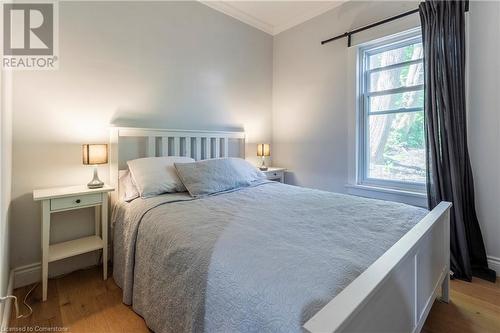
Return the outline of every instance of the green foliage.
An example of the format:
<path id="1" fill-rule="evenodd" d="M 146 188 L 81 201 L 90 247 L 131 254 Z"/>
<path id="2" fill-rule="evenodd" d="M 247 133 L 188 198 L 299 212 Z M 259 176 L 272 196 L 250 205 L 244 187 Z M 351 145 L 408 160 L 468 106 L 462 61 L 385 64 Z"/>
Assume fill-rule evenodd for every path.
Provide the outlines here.
<path id="1" fill-rule="evenodd" d="M 373 152 L 373 161 L 370 161 L 370 169 L 376 177 L 391 179 L 402 179 L 422 182 L 425 177 L 424 115 L 422 111 L 417 112 L 406 112 L 382 115 L 371 115 L 377 120 L 373 128 L 374 132 Z M 412 86 L 421 82 L 421 68 L 415 64 L 396 67 L 373 75 L 372 84 L 379 89 L 387 89 L 391 87 L 399 87 Z M 417 91 L 413 90 L 404 92 L 379 96 L 369 101 L 373 112 L 389 109 L 420 108 L 424 103 L 424 95 L 422 90 Z M 371 67 L 386 66 L 390 64 L 417 59 L 421 50 L 421 45 L 415 44 L 376 54 L 370 57 Z"/>
<path id="2" fill-rule="evenodd" d="M 416 112 L 415 115 L 414 121 L 412 122 L 406 137 L 406 143 L 408 148 L 424 148 L 424 116 L 423 112 Z"/>
<path id="3" fill-rule="evenodd" d="M 417 112 L 413 113 L 406 113 L 398 114 L 396 118 L 393 120 L 393 124 L 404 122 L 409 126 L 402 126 L 397 128 L 393 128 L 390 132 L 388 137 L 385 153 L 389 149 L 393 150 L 402 148 L 407 149 L 420 149 L 424 147 L 424 117 L 423 112 Z M 413 120 L 403 119 L 409 117 L 413 118 Z"/>

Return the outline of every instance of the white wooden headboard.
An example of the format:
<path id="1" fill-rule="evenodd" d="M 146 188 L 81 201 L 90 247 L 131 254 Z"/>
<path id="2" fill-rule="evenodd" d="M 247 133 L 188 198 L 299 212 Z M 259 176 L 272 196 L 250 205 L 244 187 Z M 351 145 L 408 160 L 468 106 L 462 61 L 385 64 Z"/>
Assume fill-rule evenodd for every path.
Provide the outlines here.
<path id="1" fill-rule="evenodd" d="M 229 139 L 237 139 L 244 144 L 241 145 L 243 152 L 239 154 L 244 156 L 244 148 L 245 132 L 241 131 L 210 131 L 188 130 L 159 129 L 145 128 L 118 127 L 111 127 L 110 132 L 109 153 L 110 175 L 110 184 L 116 189 L 113 193 L 112 198 L 115 199 L 118 194 L 118 182 L 120 163 L 124 161 L 120 160 L 119 151 L 120 138 L 127 137 L 146 138 L 145 154 L 147 157 L 162 156 L 188 156 L 198 160 L 230 156 L 229 150 Z M 133 158 L 145 157 L 143 156 L 134 156 Z"/>

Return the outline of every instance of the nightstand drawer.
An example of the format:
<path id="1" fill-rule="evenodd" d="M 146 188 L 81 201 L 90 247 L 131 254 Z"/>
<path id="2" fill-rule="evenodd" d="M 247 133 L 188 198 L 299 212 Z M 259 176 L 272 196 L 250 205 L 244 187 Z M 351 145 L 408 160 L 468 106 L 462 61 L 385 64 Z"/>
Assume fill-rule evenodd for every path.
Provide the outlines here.
<path id="1" fill-rule="evenodd" d="M 102 199 L 102 193 L 96 193 L 94 194 L 76 196 L 59 198 L 55 198 L 50 200 L 50 210 L 52 211 L 65 209 L 72 208 L 76 208 L 96 204 L 101 203 Z"/>
<path id="2" fill-rule="evenodd" d="M 266 173 L 268 179 L 274 179 L 281 178 L 283 175 L 283 171 L 271 171 Z"/>
<path id="3" fill-rule="evenodd" d="M 267 176 L 265 177 L 269 180 L 284 182 L 284 177 L 285 169 L 283 168 L 270 167 L 268 170 L 262 172 Z"/>

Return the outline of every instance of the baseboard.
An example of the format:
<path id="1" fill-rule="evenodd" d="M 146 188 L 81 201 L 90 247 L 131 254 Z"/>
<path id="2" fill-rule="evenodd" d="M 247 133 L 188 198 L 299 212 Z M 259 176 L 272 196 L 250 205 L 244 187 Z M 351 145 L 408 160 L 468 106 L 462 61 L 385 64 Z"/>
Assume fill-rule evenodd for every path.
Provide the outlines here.
<path id="1" fill-rule="evenodd" d="M 491 256 L 488 256 L 488 267 L 496 271 L 497 276 L 500 277 L 500 258 L 495 257 Z"/>
<path id="2" fill-rule="evenodd" d="M 38 263 L 34 263 L 14 268 L 13 270 L 14 274 L 14 288 L 17 288 L 29 285 L 40 281 L 41 277 L 41 262 L 36 262 Z"/>
<path id="3" fill-rule="evenodd" d="M 0 330 L 1 332 L 5 332 L 8 330 L 10 318 L 11 313 L 12 299 L 8 299 L 5 303 L 0 303 Z M 10 272 L 9 279 L 7 287 L 6 295 L 12 295 L 14 287 L 14 272 L 12 269 Z"/>

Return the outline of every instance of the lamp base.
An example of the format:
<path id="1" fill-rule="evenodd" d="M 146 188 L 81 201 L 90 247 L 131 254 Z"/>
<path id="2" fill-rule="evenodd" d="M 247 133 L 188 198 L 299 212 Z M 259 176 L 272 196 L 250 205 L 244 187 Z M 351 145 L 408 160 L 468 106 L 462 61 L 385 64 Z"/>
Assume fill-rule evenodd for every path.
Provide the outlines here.
<path id="1" fill-rule="evenodd" d="M 265 163 L 265 158 L 266 157 L 262 156 L 262 162 L 260 167 L 258 168 L 262 171 L 267 171 L 268 169 L 268 168 Z"/>
<path id="2" fill-rule="evenodd" d="M 101 181 L 95 182 L 96 181 L 92 181 L 88 183 L 87 186 L 90 189 L 102 188 L 104 185 L 105 184 Z"/>
<path id="3" fill-rule="evenodd" d="M 87 185 L 88 188 L 91 189 L 102 188 L 104 184 L 98 177 L 97 168 L 97 166 L 94 166 L 94 169 L 93 178 Z"/>

